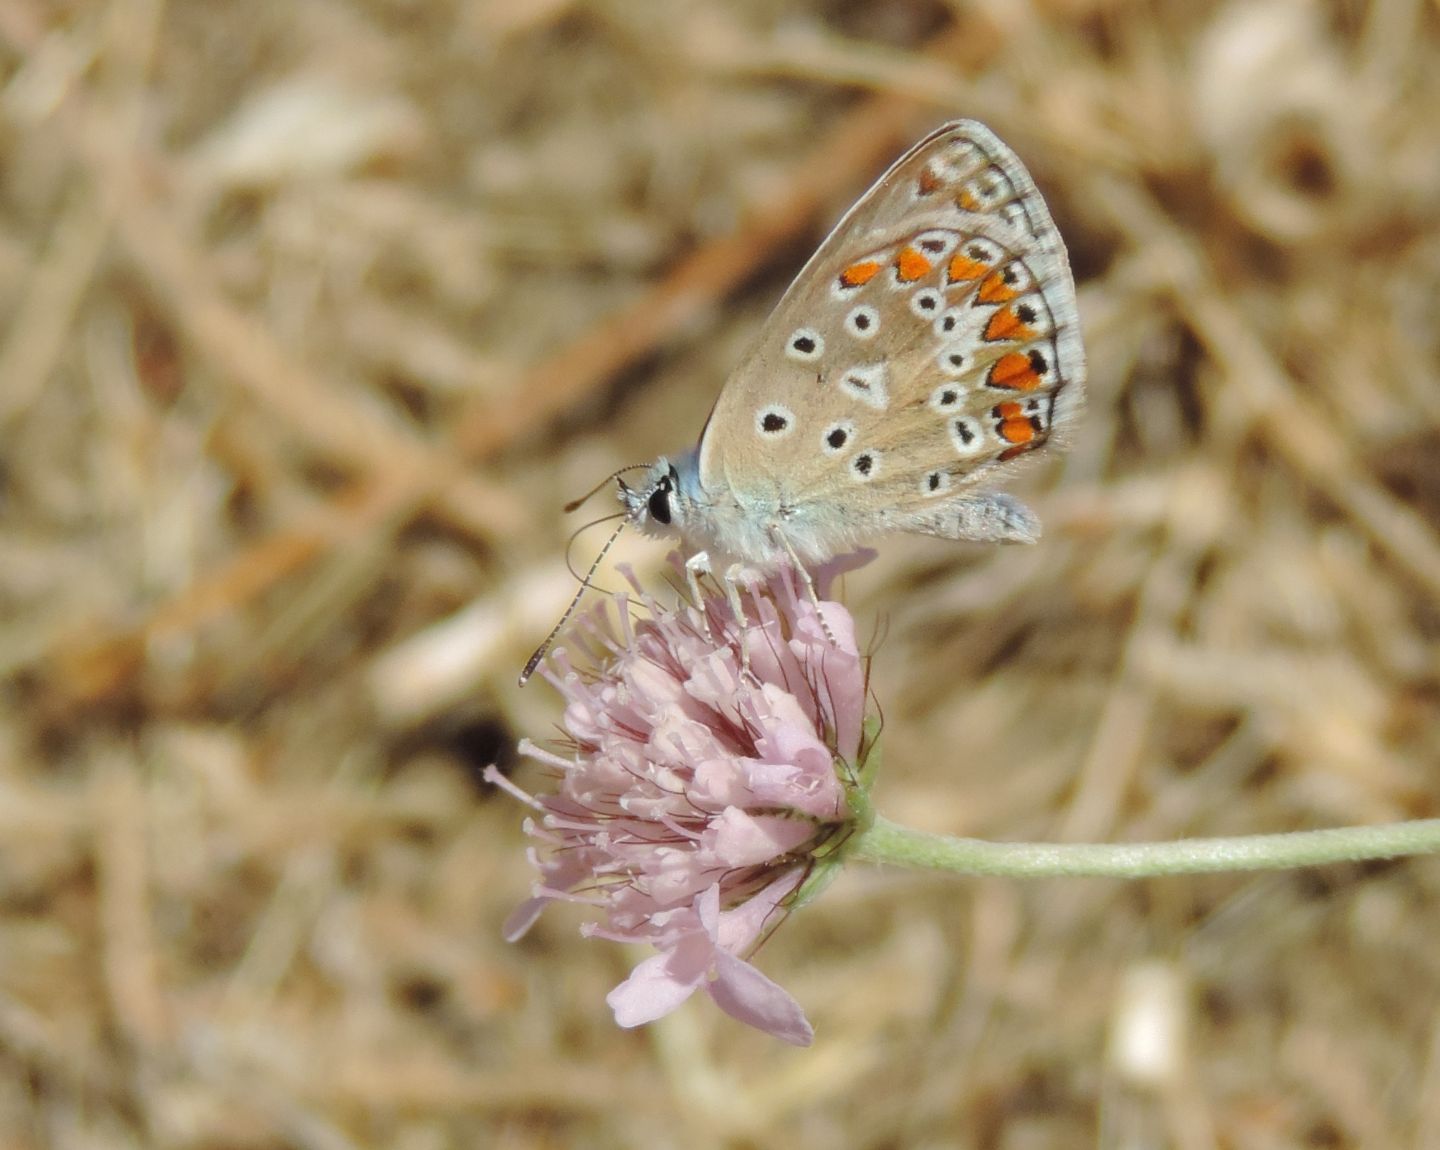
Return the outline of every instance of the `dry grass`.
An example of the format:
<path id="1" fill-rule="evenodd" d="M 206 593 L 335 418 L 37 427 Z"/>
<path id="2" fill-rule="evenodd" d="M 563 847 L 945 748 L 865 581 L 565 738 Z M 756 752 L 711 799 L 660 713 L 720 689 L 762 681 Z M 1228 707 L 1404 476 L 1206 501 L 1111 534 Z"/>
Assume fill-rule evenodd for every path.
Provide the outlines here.
<path id="1" fill-rule="evenodd" d="M 528 885 L 516 807 L 477 786 L 475 768 L 557 717 L 544 685 L 516 692 L 514 675 L 569 591 L 560 505 L 610 469 L 689 442 L 738 351 L 825 226 L 906 142 L 957 113 L 985 118 L 1031 165 L 1073 250 L 1092 365 L 1092 401 L 1070 454 L 1023 485 L 1049 528 L 1038 548 L 1004 550 L 896 541 L 846 588 L 862 627 L 881 631 L 872 680 L 888 720 L 880 808 L 917 826 L 999 838 L 1148 839 L 1308 827 L 1437 814 L 1440 773 L 1440 12 L 1419 0 L 1200 6 L 1065 0 L 1036 4 L 302 0 L 290 3 L 5 0 L 0 5 L 0 671 L 0 1147 L 673 1147 L 1440 1147 L 1440 866 L 1429 860 L 1281 876 L 1022 884 L 855 871 L 774 937 L 760 964 L 804 1002 L 820 1038 L 804 1053 L 743 1030 L 703 1003 L 644 1033 L 617 1031 L 601 999 L 631 958 L 576 937 L 577 918 L 555 912 L 518 948 L 499 941 L 499 922 Z M 1170 1019 L 1168 1072 L 1117 1059 L 1109 1036 L 1133 1018 Z"/>

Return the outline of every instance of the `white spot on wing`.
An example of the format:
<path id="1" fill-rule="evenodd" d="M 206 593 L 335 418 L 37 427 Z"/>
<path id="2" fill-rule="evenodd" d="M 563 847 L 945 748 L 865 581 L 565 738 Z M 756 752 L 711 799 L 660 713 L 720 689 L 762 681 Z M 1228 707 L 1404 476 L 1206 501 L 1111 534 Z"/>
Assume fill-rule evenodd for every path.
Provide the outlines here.
<path id="1" fill-rule="evenodd" d="M 982 238 L 975 238 L 965 244 L 962 250 L 965 256 L 969 259 L 987 266 L 991 266 L 998 262 L 1002 255 L 1002 250 L 996 244 Z"/>
<path id="2" fill-rule="evenodd" d="M 824 351 L 824 341 L 817 331 L 807 328 L 800 328 L 793 332 L 787 340 L 785 353 L 788 358 L 802 362 L 814 362 L 822 356 Z"/>
<path id="3" fill-rule="evenodd" d="M 968 358 L 962 349 L 962 345 L 951 345 L 943 348 L 937 357 L 936 361 L 942 372 L 951 375 L 959 375 L 968 369 L 969 363 Z"/>
<path id="4" fill-rule="evenodd" d="M 851 477 L 857 482 L 865 483 L 872 482 L 879 474 L 882 458 L 880 453 L 872 449 L 866 449 L 856 454 L 850 461 L 849 470 Z"/>
<path id="5" fill-rule="evenodd" d="M 960 240 L 960 233 L 948 230 L 932 230 L 918 234 L 911 243 L 932 263 L 937 263 L 948 259 Z"/>
<path id="6" fill-rule="evenodd" d="M 790 434 L 796 424 L 793 412 L 781 405 L 776 404 L 765 407 L 756 412 L 755 426 L 757 434 L 766 439 L 780 439 Z"/>
<path id="7" fill-rule="evenodd" d="M 1033 231 L 1021 202 L 1016 200 L 1008 203 L 1001 208 L 999 214 L 1007 223 L 1018 231 L 1027 232 Z"/>
<path id="8" fill-rule="evenodd" d="M 1018 294 L 1031 291 L 1034 285 L 1033 278 L 1024 263 L 1017 259 L 1006 264 L 1002 274 L 1002 279 L 1008 289 Z"/>
<path id="9" fill-rule="evenodd" d="M 855 433 L 855 425 L 848 421 L 839 421 L 825 428 L 821 437 L 821 448 L 827 454 L 837 454 L 845 449 L 853 440 Z"/>
<path id="10" fill-rule="evenodd" d="M 982 171 L 964 185 L 963 191 L 974 200 L 982 211 L 992 210 L 1005 200 L 1013 197 L 1013 190 L 1001 171 L 993 166 Z"/>
<path id="11" fill-rule="evenodd" d="M 927 472 L 920 481 L 920 491 L 923 496 L 930 498 L 934 498 L 942 496 L 950 490 L 952 477 L 949 472 L 942 470 Z"/>
<path id="12" fill-rule="evenodd" d="M 978 168 L 982 162 L 982 153 L 969 139 L 958 139 L 932 160 L 932 172 L 944 181 L 953 183 Z"/>
<path id="13" fill-rule="evenodd" d="M 932 393 L 928 404 L 932 409 L 942 414 L 947 413 L 957 407 L 963 399 L 965 394 L 965 389 L 955 382 L 948 382 L 937 387 Z"/>
<path id="14" fill-rule="evenodd" d="M 951 308 L 946 311 L 936 318 L 933 325 L 933 329 L 937 337 L 943 340 L 953 340 L 960 334 L 965 317 L 963 311 L 958 308 Z"/>
<path id="15" fill-rule="evenodd" d="M 1011 306 L 1018 319 L 1035 333 L 1037 338 L 1052 335 L 1051 317 L 1042 297 L 1039 293 L 1031 293 L 1015 301 Z"/>
<path id="16" fill-rule="evenodd" d="M 978 454 L 985 449 L 985 444 L 982 426 L 977 420 L 963 416 L 957 416 L 950 419 L 947 425 L 952 443 L 960 456 L 967 457 Z"/>
<path id="17" fill-rule="evenodd" d="M 917 316 L 926 320 L 932 319 L 940 313 L 944 306 L 945 297 L 941 292 L 933 288 L 925 288 L 916 292 L 910 297 L 909 304 L 911 311 Z"/>
<path id="18" fill-rule="evenodd" d="M 883 411 L 888 407 L 888 395 L 886 366 L 884 361 L 847 368 L 838 376 L 838 385 L 841 391 L 876 410 Z"/>
<path id="19" fill-rule="evenodd" d="M 877 309 L 868 305 L 860 305 L 851 310 L 845 321 L 845 329 L 854 337 L 861 340 L 871 340 L 880 330 L 881 317 Z"/>

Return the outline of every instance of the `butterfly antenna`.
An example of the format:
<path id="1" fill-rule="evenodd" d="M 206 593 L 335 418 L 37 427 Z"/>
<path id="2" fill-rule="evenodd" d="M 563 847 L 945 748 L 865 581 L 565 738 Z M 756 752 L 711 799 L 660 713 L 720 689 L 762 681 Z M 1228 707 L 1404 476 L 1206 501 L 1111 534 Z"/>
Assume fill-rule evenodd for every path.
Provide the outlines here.
<path id="1" fill-rule="evenodd" d="M 609 476 L 603 479 L 588 491 L 585 495 L 566 504 L 563 509 L 565 513 L 573 512 L 590 499 L 605 486 L 631 471 L 647 469 L 648 464 L 639 464 L 635 465 L 628 465 L 619 469 Z"/>
<path id="2" fill-rule="evenodd" d="M 566 543 L 564 558 L 567 569 L 573 578 L 582 585 L 587 577 L 581 575 L 574 563 L 572 557 L 575 544 L 580 537 L 592 527 L 615 520 L 626 518 L 626 512 L 622 510 L 609 515 L 599 517 L 579 526 L 573 530 Z"/>
<path id="3" fill-rule="evenodd" d="M 628 519 L 622 518 L 592 563 L 570 603 L 555 626 L 527 662 L 519 677 L 518 683 L 522 688 L 531 677 L 557 637 L 564 629 L 576 610 L 585 591 L 591 587 L 594 574 L 620 534 L 628 523 Z"/>

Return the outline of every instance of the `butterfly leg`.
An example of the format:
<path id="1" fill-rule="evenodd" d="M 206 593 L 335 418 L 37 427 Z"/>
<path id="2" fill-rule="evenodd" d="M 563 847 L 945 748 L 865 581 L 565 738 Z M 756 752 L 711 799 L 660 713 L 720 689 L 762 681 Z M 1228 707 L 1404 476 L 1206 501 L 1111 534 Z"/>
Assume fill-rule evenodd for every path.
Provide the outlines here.
<path id="1" fill-rule="evenodd" d="M 722 581 L 726 591 L 727 600 L 737 627 L 743 675 L 753 678 L 749 665 L 748 648 L 743 638 L 748 624 L 740 594 L 740 588 L 745 581 L 747 570 L 742 564 L 736 563 L 727 568 Z M 707 641 L 714 644 L 715 640 L 707 613 L 703 606 L 704 600 L 700 585 L 700 577 L 712 574 L 708 552 L 700 551 L 689 557 L 685 564 L 687 584 L 693 601 L 701 615 L 701 622 Z"/>
<path id="2" fill-rule="evenodd" d="M 746 637 L 749 625 L 740 594 L 742 586 L 748 586 L 756 577 L 754 570 L 738 562 L 733 564 L 725 571 L 724 580 L 728 601 L 738 629 L 738 642 L 741 655 L 742 675 L 753 680 Z"/>
<path id="3" fill-rule="evenodd" d="M 838 642 L 823 613 L 811 574 L 798 557 L 786 535 L 776 525 L 770 528 L 773 538 L 778 540 L 790 559 L 794 570 L 802 580 L 826 638 L 834 646 L 838 646 Z"/>
<path id="4" fill-rule="evenodd" d="M 692 602 L 699 613 L 702 626 L 707 642 L 714 644 L 714 638 L 704 606 L 704 600 L 700 584 L 701 577 L 712 573 L 708 551 L 698 551 L 685 560 L 686 579 Z"/>

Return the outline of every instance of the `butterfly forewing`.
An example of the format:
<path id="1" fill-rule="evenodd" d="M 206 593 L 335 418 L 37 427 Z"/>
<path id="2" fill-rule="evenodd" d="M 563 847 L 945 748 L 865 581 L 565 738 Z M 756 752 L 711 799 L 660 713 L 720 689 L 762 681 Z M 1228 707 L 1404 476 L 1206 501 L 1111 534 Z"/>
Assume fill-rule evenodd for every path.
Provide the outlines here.
<path id="1" fill-rule="evenodd" d="M 1015 155 L 980 124 L 957 122 L 935 132 L 902 157 L 846 215 L 789 289 L 720 396 L 701 440 L 699 481 L 708 494 L 773 503 L 803 515 L 808 504 L 831 505 L 852 535 L 895 529 L 929 530 L 935 507 L 1046 443 L 1080 406 L 1084 369 L 1072 281 L 1062 243 L 1039 193 Z"/>

